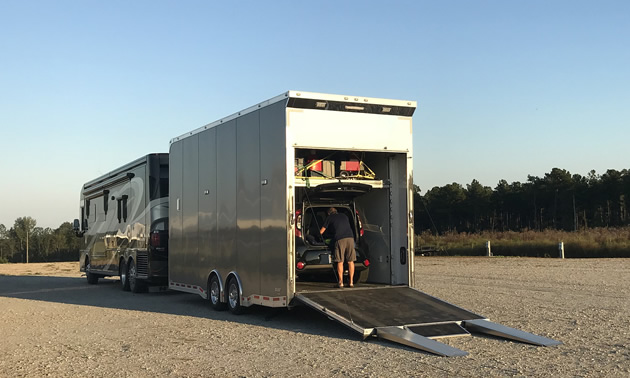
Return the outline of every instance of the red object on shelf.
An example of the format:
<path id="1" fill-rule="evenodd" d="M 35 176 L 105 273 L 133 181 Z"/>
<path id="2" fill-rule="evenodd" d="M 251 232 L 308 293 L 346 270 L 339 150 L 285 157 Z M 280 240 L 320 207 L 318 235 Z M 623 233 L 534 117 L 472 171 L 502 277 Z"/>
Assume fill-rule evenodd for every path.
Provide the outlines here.
<path id="1" fill-rule="evenodd" d="M 323 168 L 322 167 L 322 161 L 318 161 L 318 162 L 309 167 L 308 169 L 313 171 L 317 171 L 321 172 Z M 315 160 L 309 160 L 308 162 L 308 166 L 309 165 Z"/>
<path id="2" fill-rule="evenodd" d="M 360 169 L 360 162 L 357 160 L 351 160 L 349 161 L 342 161 L 341 164 L 341 170 L 348 171 L 359 171 Z"/>

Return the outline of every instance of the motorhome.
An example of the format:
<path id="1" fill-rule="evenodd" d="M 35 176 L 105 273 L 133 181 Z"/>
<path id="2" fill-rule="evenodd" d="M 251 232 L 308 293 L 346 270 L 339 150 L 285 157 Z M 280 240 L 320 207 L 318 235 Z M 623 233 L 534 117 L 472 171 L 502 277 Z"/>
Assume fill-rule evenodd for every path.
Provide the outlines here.
<path id="1" fill-rule="evenodd" d="M 95 284 L 102 278 L 110 276 L 120 276 L 122 290 L 137 292 L 145 291 L 150 284 L 166 284 L 168 275 L 168 153 L 146 155 L 108 173 L 86 183 L 80 192 L 80 218 L 74 221 L 74 230 L 83 240 L 80 256 L 80 270 L 86 273 L 88 283 Z"/>

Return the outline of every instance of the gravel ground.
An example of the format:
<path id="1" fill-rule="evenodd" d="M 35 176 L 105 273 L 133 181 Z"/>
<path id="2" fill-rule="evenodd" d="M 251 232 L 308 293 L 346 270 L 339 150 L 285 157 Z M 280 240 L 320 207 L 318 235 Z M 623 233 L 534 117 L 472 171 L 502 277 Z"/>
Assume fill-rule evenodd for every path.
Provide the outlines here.
<path id="1" fill-rule="evenodd" d="M 71 376 L 174 377 L 221 376 L 265 377 L 270 376 L 550 376 L 630 376 L 630 259 L 594 259 L 572 260 L 521 258 L 501 258 L 417 257 L 416 262 L 416 287 L 432 295 L 484 316 L 495 322 L 562 341 L 563 345 L 545 348 L 481 336 L 448 338 L 439 340 L 470 353 L 467 357 L 443 358 L 377 339 L 362 341 L 352 331 L 308 309 L 278 310 L 256 307 L 240 317 L 213 311 L 198 295 L 173 292 L 134 294 L 121 291 L 116 279 L 101 280 L 98 286 L 88 285 L 78 272 L 78 263 L 30 264 L 0 264 L 0 377 Z"/>

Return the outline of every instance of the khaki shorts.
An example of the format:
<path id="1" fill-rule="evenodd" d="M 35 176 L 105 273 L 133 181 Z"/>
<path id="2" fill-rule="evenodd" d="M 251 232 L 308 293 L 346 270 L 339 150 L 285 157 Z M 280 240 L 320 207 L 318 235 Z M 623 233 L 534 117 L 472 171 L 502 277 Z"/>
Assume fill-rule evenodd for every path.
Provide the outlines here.
<path id="1" fill-rule="evenodd" d="M 336 262 L 350 262 L 350 261 L 354 262 L 356 259 L 356 255 L 354 247 L 354 238 L 345 238 L 339 240 L 335 242 L 334 255 L 333 261 Z"/>

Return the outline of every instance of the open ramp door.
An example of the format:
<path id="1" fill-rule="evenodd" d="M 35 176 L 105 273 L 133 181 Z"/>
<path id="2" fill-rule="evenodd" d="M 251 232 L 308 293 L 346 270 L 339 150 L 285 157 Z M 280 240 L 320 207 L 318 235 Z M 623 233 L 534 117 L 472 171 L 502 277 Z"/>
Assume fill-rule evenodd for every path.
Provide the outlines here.
<path id="1" fill-rule="evenodd" d="M 556 345 L 560 342 L 490 322 L 482 316 L 476 314 L 446 302 L 415 289 L 405 286 L 388 286 L 384 287 L 365 287 L 350 289 L 321 290 L 296 293 L 295 299 L 335 320 L 359 333 L 364 339 L 371 335 L 441 356 L 464 356 L 469 353 L 439 342 L 433 339 L 445 337 L 470 335 L 470 332 L 484 333 L 537 345 Z"/>

